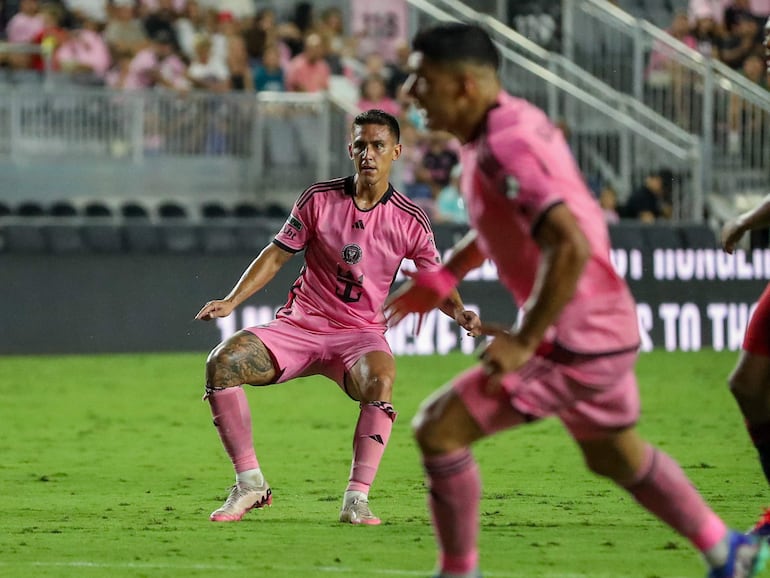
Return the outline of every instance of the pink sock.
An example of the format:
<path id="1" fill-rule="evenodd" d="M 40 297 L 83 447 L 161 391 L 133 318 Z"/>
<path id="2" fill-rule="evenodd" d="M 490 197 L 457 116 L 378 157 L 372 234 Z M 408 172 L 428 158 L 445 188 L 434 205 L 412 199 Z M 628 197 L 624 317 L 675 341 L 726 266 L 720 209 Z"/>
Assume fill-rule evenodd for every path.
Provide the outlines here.
<path id="1" fill-rule="evenodd" d="M 702 552 L 710 549 L 726 536 L 727 529 L 724 523 L 707 505 L 676 462 L 660 450 L 647 446 L 647 454 L 644 465 L 640 470 L 635 481 L 625 487 L 640 504 L 684 537 L 691 541 L 695 547 Z"/>
<path id="2" fill-rule="evenodd" d="M 210 404 L 214 424 L 218 431 L 224 447 L 230 458 L 237 473 L 251 469 L 259 468 L 253 445 L 251 415 L 245 392 L 241 387 L 232 387 L 210 393 L 207 398 Z"/>
<path id="3" fill-rule="evenodd" d="M 353 458 L 347 491 L 358 491 L 368 494 L 370 486 L 373 482 L 386 447 L 392 430 L 392 425 L 397 415 L 391 404 L 387 402 L 378 401 L 373 403 L 362 404 L 358 421 L 354 434 L 353 445 Z"/>
<path id="4" fill-rule="evenodd" d="M 464 449 L 436 456 L 423 456 L 430 494 L 428 501 L 438 542 L 440 547 L 440 568 L 442 572 L 461 574 L 470 572 L 477 568 L 478 562 L 479 505 L 481 494 L 481 482 L 478 467 L 469 450 Z"/>

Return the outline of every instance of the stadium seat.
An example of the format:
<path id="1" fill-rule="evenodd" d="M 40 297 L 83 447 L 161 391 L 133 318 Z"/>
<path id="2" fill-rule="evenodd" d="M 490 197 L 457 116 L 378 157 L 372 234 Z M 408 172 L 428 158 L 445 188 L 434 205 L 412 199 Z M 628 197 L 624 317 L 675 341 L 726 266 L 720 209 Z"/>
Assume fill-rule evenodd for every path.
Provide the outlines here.
<path id="1" fill-rule="evenodd" d="M 649 249 L 677 249 L 683 247 L 683 241 L 679 229 L 676 225 L 667 223 L 644 225 L 641 230 L 644 241 L 644 245 Z"/>
<path id="2" fill-rule="evenodd" d="M 185 207 L 177 203 L 168 201 L 160 204 L 158 208 L 158 215 L 163 219 L 178 219 L 187 217 L 187 211 Z"/>
<path id="3" fill-rule="evenodd" d="M 121 214 L 124 218 L 131 219 L 149 219 L 149 212 L 146 207 L 140 204 L 133 202 L 128 202 L 123 204 L 121 208 Z"/>
<path id="4" fill-rule="evenodd" d="M 18 205 L 16 212 L 17 216 L 28 217 L 33 217 L 42 216 L 46 213 L 42 205 L 36 202 L 32 201 L 27 201 Z"/>
<path id="5" fill-rule="evenodd" d="M 246 202 L 242 202 L 235 205 L 233 212 L 234 216 L 240 218 L 253 218 L 258 217 L 263 215 L 263 211 L 253 203 Z"/>
<path id="6" fill-rule="evenodd" d="M 265 216 L 272 218 L 281 219 L 286 219 L 289 215 L 290 211 L 285 208 L 284 206 L 277 203 L 271 203 L 266 206 L 264 212 Z"/>
<path id="7" fill-rule="evenodd" d="M 41 253 L 47 251 L 46 241 L 41 228 L 35 225 L 25 224 L 10 224 L 0 228 L 0 233 L 3 239 L 4 250 L 8 252 L 29 253 Z"/>
<path id="8" fill-rule="evenodd" d="M 124 251 L 125 247 L 122 229 L 115 225 L 90 223 L 82 226 L 81 232 L 86 245 L 91 251 L 102 253 L 118 253 Z"/>
<path id="9" fill-rule="evenodd" d="M 5 203 L 1 202 L 0 203 L 0 217 L 7 216 L 11 214 L 12 212 L 10 206 Z"/>
<path id="10" fill-rule="evenodd" d="M 161 251 L 162 249 L 158 227 L 148 222 L 140 221 L 135 218 L 130 221 L 125 223 L 123 227 L 123 232 L 126 249 L 131 252 L 142 253 L 156 253 Z"/>
<path id="11" fill-rule="evenodd" d="M 78 212 L 75 206 L 71 203 L 67 201 L 59 201 L 50 206 L 49 213 L 51 216 L 60 217 L 72 217 L 77 216 Z"/>
<path id="12" fill-rule="evenodd" d="M 103 203 L 94 201 L 87 204 L 84 211 L 85 215 L 89 217 L 112 217 L 112 211 L 109 206 Z"/>
<path id="13" fill-rule="evenodd" d="M 46 239 L 49 250 L 54 253 L 77 253 L 84 252 L 86 248 L 83 238 L 80 233 L 80 229 L 74 225 L 56 223 L 43 226 L 43 232 Z"/>
<path id="14" fill-rule="evenodd" d="M 213 202 L 209 202 L 202 205 L 201 210 L 202 216 L 206 219 L 215 219 L 224 218 L 229 216 L 228 210 L 221 203 Z"/>

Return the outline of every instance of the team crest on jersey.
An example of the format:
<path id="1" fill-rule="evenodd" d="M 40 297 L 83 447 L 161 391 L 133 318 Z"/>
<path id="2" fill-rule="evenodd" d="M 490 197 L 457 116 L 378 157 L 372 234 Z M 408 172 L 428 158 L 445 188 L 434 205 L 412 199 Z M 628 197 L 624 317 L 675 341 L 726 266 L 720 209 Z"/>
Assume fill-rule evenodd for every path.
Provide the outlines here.
<path id="1" fill-rule="evenodd" d="M 362 257 L 362 250 L 360 246 L 356 244 L 347 244 L 342 250 L 342 257 L 345 262 L 349 265 L 353 265 L 359 263 Z"/>
<path id="2" fill-rule="evenodd" d="M 514 199 L 518 196 L 520 189 L 520 183 L 515 177 L 508 175 L 505 181 L 505 194 L 508 199 Z"/>

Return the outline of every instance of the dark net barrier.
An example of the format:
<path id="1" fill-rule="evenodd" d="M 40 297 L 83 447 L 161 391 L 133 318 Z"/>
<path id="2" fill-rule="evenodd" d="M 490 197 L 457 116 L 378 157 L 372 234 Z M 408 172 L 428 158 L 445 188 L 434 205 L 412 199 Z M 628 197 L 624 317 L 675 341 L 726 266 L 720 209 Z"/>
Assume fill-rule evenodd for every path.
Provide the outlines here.
<path id="1" fill-rule="evenodd" d="M 207 300 L 224 296 L 269 237 L 260 227 L 255 227 L 253 244 L 232 244 L 232 237 L 206 252 L 198 235 L 206 226 L 184 227 L 169 230 L 157 225 L 143 230 L 144 249 L 126 250 L 124 236 L 114 243 L 114 250 L 97 251 L 83 246 L 76 232 L 59 231 L 61 247 L 51 246 L 50 236 L 25 245 L 3 243 L 0 255 L 0 304 L 1 309 L 0 354 L 85 353 L 176 351 L 205 351 L 241 327 L 267 322 L 284 302 L 302 263 L 302 255 L 295 257 L 266 288 L 238 309 L 230 318 L 206 323 L 193 321 L 193 317 Z M 655 227 L 624 225 L 612 229 L 613 259 L 617 269 L 627 278 L 638 301 L 638 313 L 644 349 L 663 348 L 669 350 L 738 349 L 752 307 L 770 277 L 770 250 L 760 249 L 727 256 L 717 248 L 713 232 L 701 226 Z M 457 349 L 471 353 L 476 344 L 443 315 L 437 312 L 428 317 L 419 336 L 413 336 L 411 319 L 387 333 L 395 354 L 420 354 L 443 353 Z M 499 286 L 494 266 L 489 263 L 471 274 L 459 287 L 466 303 L 488 321 L 513 324 L 518 313 L 506 291 Z M 451 228 L 436 228 L 437 245 L 445 252 L 463 231 Z M 8 231 L 0 225 L 0 239 Z"/>

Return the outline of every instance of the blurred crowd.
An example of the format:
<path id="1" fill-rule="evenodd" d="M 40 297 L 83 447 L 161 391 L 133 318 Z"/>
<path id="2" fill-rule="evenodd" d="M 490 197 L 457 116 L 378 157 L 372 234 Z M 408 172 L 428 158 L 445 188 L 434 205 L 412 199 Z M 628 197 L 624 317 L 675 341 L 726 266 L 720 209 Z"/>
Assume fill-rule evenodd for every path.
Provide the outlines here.
<path id="1" fill-rule="evenodd" d="M 9 15 L 3 31 L 8 46 L 32 50 L 0 50 L 0 65 L 10 70 L 30 74 L 47 71 L 78 84 L 124 90 L 158 89 L 183 93 L 197 89 L 216 93 L 274 91 L 312 92 L 333 90 L 360 109 L 379 108 L 397 116 L 401 122 L 406 152 L 394 176 L 394 185 L 422 205 L 437 222 L 467 222 L 457 184 L 459 177 L 458 144 L 448 136 L 425 131 L 420 116 L 401 94 L 409 50 L 405 39 L 394 47 L 392 59 L 370 46 L 359 35 L 347 33 L 344 14 L 338 7 L 329 7 L 317 13 L 312 2 L 298 2 L 283 13 L 271 7 L 257 9 L 252 1 L 236 0 L 19 0 L 17 10 Z"/>

